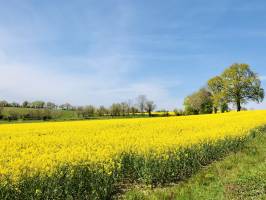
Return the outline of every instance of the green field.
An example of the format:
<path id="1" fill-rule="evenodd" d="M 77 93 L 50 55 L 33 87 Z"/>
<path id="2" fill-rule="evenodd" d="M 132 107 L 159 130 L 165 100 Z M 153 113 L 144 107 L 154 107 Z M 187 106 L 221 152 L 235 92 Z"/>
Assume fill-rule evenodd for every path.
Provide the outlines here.
<path id="1" fill-rule="evenodd" d="M 19 123 L 24 122 L 28 123 L 32 122 L 51 121 L 69 121 L 74 120 L 91 119 L 89 120 L 98 119 L 111 119 L 116 118 L 114 119 L 125 118 L 145 118 L 149 117 L 148 113 L 139 113 L 122 116 L 117 116 L 105 115 L 101 116 L 94 114 L 96 115 L 85 117 L 83 117 L 79 115 L 77 110 L 59 110 L 39 109 L 31 108 L 11 107 L 4 107 L 1 113 L 0 118 L 0 124 L 7 123 Z M 163 112 L 153 112 L 151 117 L 163 117 L 174 116 L 174 113 L 172 112 L 167 113 Z M 47 119 L 43 119 L 46 115 Z M 31 115 L 32 117 L 28 117 L 26 116 Z M 48 119 L 47 117 L 48 115 L 49 117 Z"/>

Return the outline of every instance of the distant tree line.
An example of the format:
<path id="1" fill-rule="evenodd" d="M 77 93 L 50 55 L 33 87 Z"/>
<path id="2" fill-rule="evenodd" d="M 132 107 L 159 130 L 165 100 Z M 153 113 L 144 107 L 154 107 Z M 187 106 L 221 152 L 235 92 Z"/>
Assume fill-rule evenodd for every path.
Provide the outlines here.
<path id="1" fill-rule="evenodd" d="M 28 102 L 30 101 L 25 101 L 20 104 L 21 103 L 14 102 L 10 103 L 5 100 L 1 100 L 0 103 L 0 107 L 10 107 L 31 108 L 40 109 L 45 108 L 53 110 L 54 109 L 72 110 L 74 109 L 74 107 L 70 105 L 72 104 L 67 103 L 60 105 L 56 105 L 56 104 L 52 102 L 38 101 Z"/>
<path id="2" fill-rule="evenodd" d="M 156 106 L 154 102 L 150 100 L 149 101 L 145 95 L 141 95 L 136 98 L 136 101 L 129 100 L 124 102 L 118 103 L 113 103 L 110 107 L 101 106 L 97 107 L 92 105 L 82 106 L 74 106 L 69 103 L 58 105 L 52 102 L 36 101 L 33 102 L 25 101 L 22 104 L 15 102 L 10 103 L 4 100 L 0 101 L 0 119 L 9 120 L 16 120 L 20 119 L 25 120 L 47 120 L 60 118 L 64 119 L 64 115 L 67 111 L 72 112 L 72 118 L 84 119 L 96 117 L 123 117 L 144 115 L 152 116 L 152 112 L 155 110 Z M 13 110 L 12 108 L 17 108 Z M 21 109 L 16 109 L 18 108 L 23 108 Z"/>
<path id="3" fill-rule="evenodd" d="M 185 110 L 182 113 L 179 109 L 179 113 L 184 114 L 204 114 L 209 113 L 226 112 L 230 110 L 229 105 L 233 105 L 237 111 L 243 110 L 242 105 L 247 103 L 250 101 L 254 101 L 258 103 L 262 102 L 264 98 L 264 90 L 261 85 L 261 82 L 258 75 L 250 69 L 250 66 L 246 64 L 239 64 L 237 63 L 232 65 L 224 71 L 221 75 L 213 77 L 207 82 L 207 86 L 200 89 L 200 90 L 185 98 L 184 103 Z"/>
<path id="4" fill-rule="evenodd" d="M 51 110 L 45 109 L 32 109 L 20 110 L 19 108 L 15 108 L 11 107 L 10 109 L 5 109 L 7 108 L 0 107 L 0 119 L 5 120 L 11 121 L 16 120 L 47 120 L 56 119 L 59 113 L 60 112 L 52 112 Z"/>

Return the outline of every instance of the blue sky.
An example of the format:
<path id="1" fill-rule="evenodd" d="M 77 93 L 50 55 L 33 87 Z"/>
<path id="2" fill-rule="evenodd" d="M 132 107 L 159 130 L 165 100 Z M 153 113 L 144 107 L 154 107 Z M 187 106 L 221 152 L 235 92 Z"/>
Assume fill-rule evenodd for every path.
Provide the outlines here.
<path id="1" fill-rule="evenodd" d="M 6 99 L 10 101 L 36 100 L 41 99 L 58 103 L 70 102 L 76 105 L 92 104 L 99 105 L 109 105 L 115 101 L 123 101 L 144 94 L 155 101 L 159 108 L 167 108 L 182 107 L 183 98 L 203 86 L 210 77 L 221 73 L 223 69 L 236 62 L 248 63 L 263 79 L 263 85 L 266 89 L 266 0 L 225 0 L 221 1 L 199 0 L 107 0 L 47 0 L 43 1 L 39 0 L 0 0 L 0 99 Z M 247 106 L 256 108 L 266 108 L 265 100 L 261 105 L 253 104 Z"/>

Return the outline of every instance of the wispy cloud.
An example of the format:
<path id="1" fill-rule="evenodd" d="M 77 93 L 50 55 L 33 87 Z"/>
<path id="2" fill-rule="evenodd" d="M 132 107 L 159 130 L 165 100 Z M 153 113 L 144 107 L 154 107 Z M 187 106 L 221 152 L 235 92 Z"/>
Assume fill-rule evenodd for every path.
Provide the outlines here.
<path id="1" fill-rule="evenodd" d="M 233 3 L 231 1 L 203 2 L 193 1 L 193 7 L 189 1 L 171 1 L 164 3 L 157 1 L 111 1 L 69 1 L 64 3 L 45 1 L 40 2 L 11 0 L 4 3 L 0 8 L 0 98 L 5 98 L 11 101 L 17 101 L 41 99 L 54 101 L 59 104 L 67 101 L 74 104 L 101 104 L 108 105 L 113 102 L 126 100 L 141 94 L 146 94 L 158 104 L 158 108 L 166 108 L 181 107 L 183 98 L 206 82 L 209 77 L 220 72 L 225 67 L 236 60 L 246 60 L 252 65 L 262 66 L 263 61 L 265 32 L 261 27 L 263 17 L 251 19 L 257 12 L 262 12 L 264 7 L 250 3 L 243 3 L 239 4 L 240 0 Z M 243 40 L 249 37 L 248 54 L 242 46 Z M 260 78 L 265 85 L 265 75 Z M 265 70 L 261 69 L 259 74 L 265 74 Z"/>
<path id="2" fill-rule="evenodd" d="M 81 3 L 74 6 L 67 3 L 59 10 L 43 5 L 42 9 L 35 5 L 27 3 L 23 4 L 19 3 L 16 9 L 17 16 L 8 16 L 5 21 L 0 20 L 0 87 L 1 97 L 11 101 L 17 101 L 41 99 L 58 103 L 70 102 L 76 105 L 89 104 L 102 105 L 109 105 L 113 102 L 126 100 L 135 97 L 140 94 L 145 94 L 156 102 L 159 108 L 175 107 L 177 99 L 171 95 L 170 89 L 179 85 L 179 81 L 167 81 L 167 77 L 158 77 L 151 74 L 147 77 L 143 76 L 140 61 L 140 53 L 136 56 L 132 56 L 132 45 L 136 41 L 129 32 L 130 27 L 134 21 L 135 14 L 134 7 L 128 3 L 118 4 L 109 12 L 103 14 L 96 5 L 91 13 L 82 9 Z M 80 14 L 72 13 L 73 9 L 81 10 Z M 2 15 L 6 16 L 6 10 L 1 9 Z M 147 43 L 153 38 L 143 38 Z"/>
<path id="3" fill-rule="evenodd" d="M 260 80 L 262 81 L 266 81 L 266 76 L 260 76 Z"/>
<path id="4" fill-rule="evenodd" d="M 169 87 L 176 87 L 179 83 L 166 81 L 158 78 L 142 80 L 137 82 L 133 81 L 129 78 L 132 68 L 119 69 L 120 63 L 119 58 L 108 58 L 105 61 L 98 62 L 99 66 L 106 62 L 109 63 L 108 67 L 96 67 L 96 65 L 88 65 L 95 67 L 89 71 L 90 67 L 86 68 L 85 74 L 76 73 L 74 68 L 72 73 L 67 73 L 61 69 L 53 69 L 50 67 L 45 68 L 49 63 L 36 64 L 20 63 L 1 63 L 0 68 L 0 88 L 1 98 L 5 98 L 10 101 L 17 101 L 42 99 L 48 101 L 54 101 L 58 103 L 70 102 L 76 105 L 92 104 L 99 105 L 110 105 L 112 102 L 123 101 L 134 98 L 140 94 L 146 94 L 158 104 L 158 108 L 174 107 L 176 104 L 168 104 L 170 100 L 174 101 L 169 92 Z"/>

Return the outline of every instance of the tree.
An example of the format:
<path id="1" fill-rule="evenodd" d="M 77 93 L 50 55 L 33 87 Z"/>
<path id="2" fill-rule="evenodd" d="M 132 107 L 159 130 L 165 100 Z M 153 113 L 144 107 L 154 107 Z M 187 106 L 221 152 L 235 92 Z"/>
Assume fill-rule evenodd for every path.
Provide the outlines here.
<path id="1" fill-rule="evenodd" d="M 43 101 L 35 101 L 31 103 L 31 107 L 36 108 L 44 108 L 45 102 Z"/>
<path id="2" fill-rule="evenodd" d="M 83 107 L 79 107 L 77 108 L 78 114 L 79 115 L 80 115 L 84 118 L 86 118 L 94 116 L 96 112 L 96 108 L 94 106 L 90 105 Z"/>
<path id="3" fill-rule="evenodd" d="M 7 110 L 5 116 L 3 117 L 9 121 L 14 120 L 18 120 L 21 116 L 21 114 L 18 110 L 14 109 L 9 109 L 11 110 Z"/>
<path id="4" fill-rule="evenodd" d="M 174 112 L 176 116 L 180 116 L 184 115 L 184 111 L 181 109 L 180 109 L 177 108 L 172 111 Z"/>
<path id="5" fill-rule="evenodd" d="M 199 110 L 197 106 L 196 108 L 194 104 L 195 95 L 189 95 L 191 96 L 187 96 L 184 101 L 184 106 L 185 114 L 188 115 L 195 115 L 199 114 Z"/>
<path id="6" fill-rule="evenodd" d="M 56 107 L 57 107 L 55 103 L 51 102 L 47 102 L 46 104 L 46 108 L 50 109 L 53 110 L 51 109 L 56 109 Z"/>
<path id="7" fill-rule="evenodd" d="M 129 106 L 128 108 L 128 103 L 127 102 L 123 102 L 119 105 L 121 105 L 121 113 L 124 117 L 127 113 L 128 115 Z"/>
<path id="8" fill-rule="evenodd" d="M 222 113 L 227 112 L 229 111 L 229 107 L 227 103 L 223 103 L 223 105 L 222 103 L 220 109 Z"/>
<path id="9" fill-rule="evenodd" d="M 7 101 L 3 100 L 1 101 L 0 102 L 0 107 L 8 107 L 9 105 L 9 103 Z"/>
<path id="10" fill-rule="evenodd" d="M 149 101 L 149 100 L 145 102 L 145 107 L 144 108 L 147 113 L 148 111 L 149 116 L 151 116 L 151 112 L 154 111 L 155 107 L 156 109 L 156 106 L 153 101 Z"/>
<path id="11" fill-rule="evenodd" d="M 20 104 L 16 102 L 13 102 L 9 105 L 12 107 L 20 107 Z"/>
<path id="12" fill-rule="evenodd" d="M 76 110 L 76 112 L 78 116 L 79 117 L 83 117 L 83 107 L 82 106 L 78 106 Z M 59 105 L 59 107 L 60 107 L 60 106 Z"/>
<path id="13" fill-rule="evenodd" d="M 121 105 L 118 103 L 113 103 L 110 108 L 110 112 L 111 116 L 120 116 L 121 114 Z"/>
<path id="14" fill-rule="evenodd" d="M 73 109 L 73 106 L 71 104 L 67 103 L 63 104 L 59 106 L 62 110 L 69 110 Z"/>
<path id="15" fill-rule="evenodd" d="M 95 115 L 96 108 L 92 105 L 89 105 L 85 107 L 84 110 L 87 116 L 91 117 Z"/>
<path id="16" fill-rule="evenodd" d="M 127 111 L 126 111 L 128 116 L 129 115 L 132 113 L 132 109 L 133 105 L 132 107 L 133 104 L 131 99 L 130 99 L 126 102 L 127 106 Z"/>
<path id="17" fill-rule="evenodd" d="M 108 114 L 108 110 L 103 106 L 100 106 L 97 110 L 97 114 L 100 116 L 105 116 L 103 115 Z"/>
<path id="18" fill-rule="evenodd" d="M 237 109 L 237 111 L 241 111 L 241 105 L 246 103 L 249 101 L 254 101 L 258 103 L 262 102 L 264 98 L 264 91 L 261 85 L 261 82 L 257 74 L 251 70 L 249 65 L 245 64 L 239 64 L 237 63 L 230 66 L 230 67 L 225 70 L 221 76 L 223 80 L 224 93 L 227 101 L 236 105 Z"/>
<path id="19" fill-rule="evenodd" d="M 22 103 L 22 107 L 25 108 L 29 107 L 30 105 L 31 104 L 27 101 L 25 101 Z"/>
<path id="20" fill-rule="evenodd" d="M 137 102 L 140 112 L 143 113 L 145 109 L 145 106 L 147 99 L 145 95 L 139 95 L 137 99 Z"/>
<path id="21" fill-rule="evenodd" d="M 134 115 L 140 111 L 138 110 L 137 106 L 131 106 L 130 109 L 130 113 L 131 111 L 132 115 Z"/>
<path id="22" fill-rule="evenodd" d="M 224 112 L 226 107 L 228 107 L 225 97 L 224 90 L 224 85 L 223 80 L 220 76 L 216 76 L 208 81 L 208 88 L 212 95 L 213 105 L 213 109 L 216 114 L 218 110 L 218 108 L 222 111 L 220 112 Z"/>
<path id="23" fill-rule="evenodd" d="M 212 96 L 210 92 L 207 89 L 203 88 L 198 91 L 187 97 L 186 97 L 184 102 L 185 110 L 186 114 L 203 114 L 212 113 L 213 109 L 213 105 Z"/>

